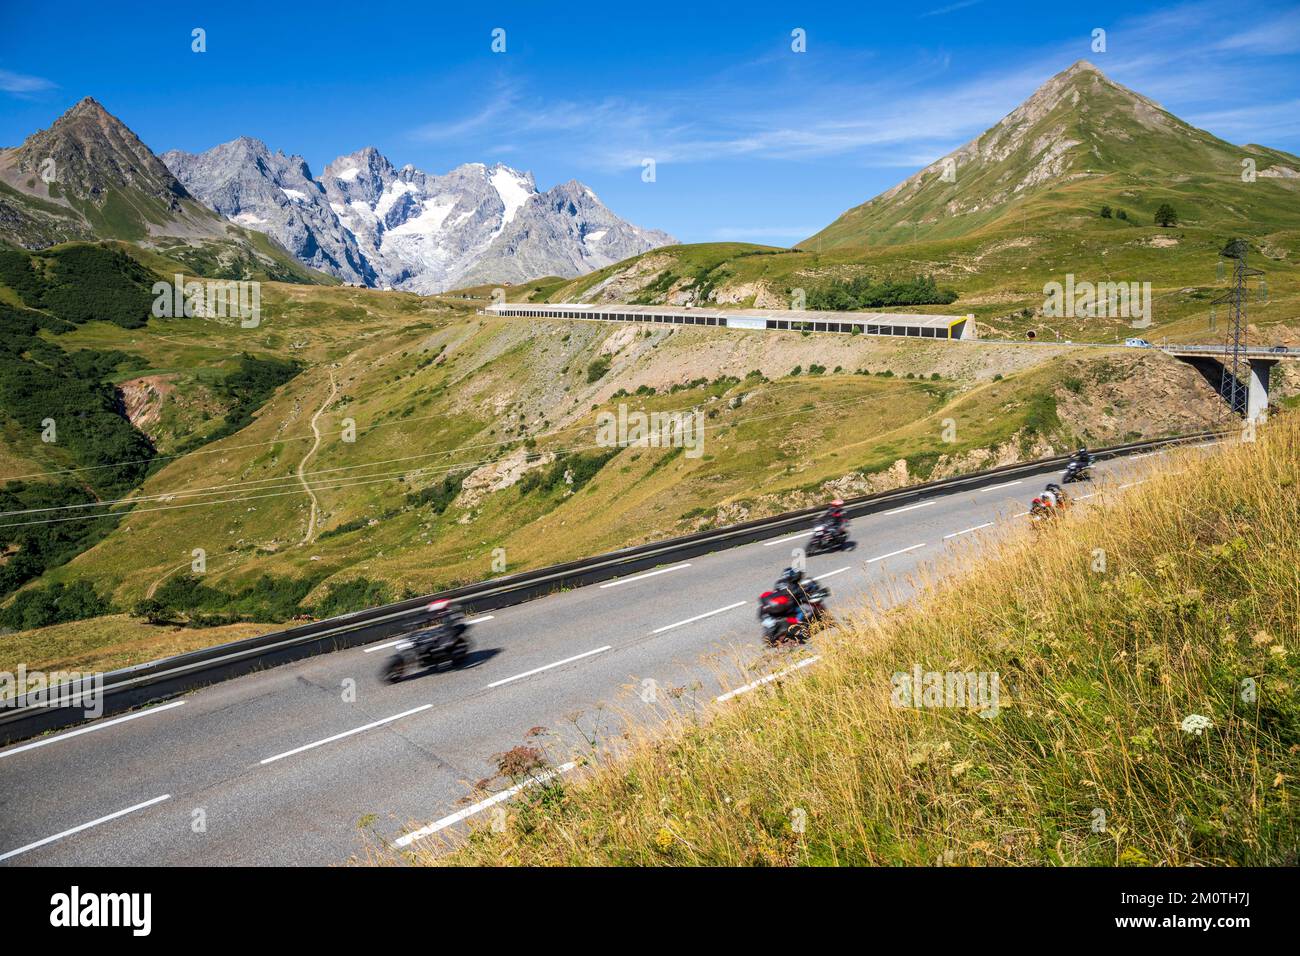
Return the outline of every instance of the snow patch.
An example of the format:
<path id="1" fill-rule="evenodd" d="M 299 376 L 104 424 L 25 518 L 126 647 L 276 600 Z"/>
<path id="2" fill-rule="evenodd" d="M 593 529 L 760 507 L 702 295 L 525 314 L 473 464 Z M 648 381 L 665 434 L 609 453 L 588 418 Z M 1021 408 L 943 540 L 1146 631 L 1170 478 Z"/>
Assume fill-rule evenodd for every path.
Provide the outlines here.
<path id="1" fill-rule="evenodd" d="M 387 234 L 391 236 L 414 235 L 419 235 L 436 233 L 441 227 L 444 221 L 456 204 L 456 198 L 449 198 L 441 201 L 425 205 L 418 216 L 412 218 L 389 230 Z"/>
<path id="2" fill-rule="evenodd" d="M 504 168 L 500 168 L 493 171 L 490 178 L 492 185 L 505 207 L 502 223 L 502 227 L 511 222 L 518 211 L 532 195 L 533 191 L 523 177 L 511 170 Z"/>

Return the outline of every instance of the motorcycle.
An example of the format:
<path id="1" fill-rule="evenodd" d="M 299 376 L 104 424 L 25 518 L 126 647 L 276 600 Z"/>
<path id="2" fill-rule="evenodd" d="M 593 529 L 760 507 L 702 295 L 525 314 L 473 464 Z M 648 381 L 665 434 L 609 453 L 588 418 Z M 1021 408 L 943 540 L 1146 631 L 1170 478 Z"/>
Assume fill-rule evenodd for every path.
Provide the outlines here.
<path id="1" fill-rule="evenodd" d="M 1036 498 L 1032 504 L 1029 513 L 1030 520 L 1034 527 L 1043 527 L 1043 522 L 1055 516 L 1060 508 L 1053 508 L 1041 499 Z"/>
<path id="2" fill-rule="evenodd" d="M 1084 482 L 1091 481 L 1092 477 L 1090 470 L 1093 460 L 1082 461 L 1074 458 L 1067 465 L 1062 479 L 1062 483 Z"/>
<path id="3" fill-rule="evenodd" d="M 822 525 L 814 526 L 813 533 L 805 553 L 810 555 L 841 550 L 850 544 L 847 528 L 843 525 L 837 526 Z"/>
<path id="4" fill-rule="evenodd" d="M 469 655 L 472 645 L 466 633 L 468 629 L 465 625 L 440 625 L 416 632 L 395 646 L 396 653 L 388 659 L 384 666 L 382 676 L 386 683 L 394 683 L 402 679 L 410 672 L 418 670 L 434 670 L 445 664 L 455 667 L 462 665 Z"/>
<path id="5" fill-rule="evenodd" d="M 766 645 L 775 646 L 785 643 L 806 643 L 810 636 L 812 626 L 827 619 L 829 615 L 823 604 L 830 594 L 829 589 L 815 583 L 803 592 L 801 600 L 796 601 L 794 596 L 786 589 L 764 592 L 759 599 L 758 617 Z"/>

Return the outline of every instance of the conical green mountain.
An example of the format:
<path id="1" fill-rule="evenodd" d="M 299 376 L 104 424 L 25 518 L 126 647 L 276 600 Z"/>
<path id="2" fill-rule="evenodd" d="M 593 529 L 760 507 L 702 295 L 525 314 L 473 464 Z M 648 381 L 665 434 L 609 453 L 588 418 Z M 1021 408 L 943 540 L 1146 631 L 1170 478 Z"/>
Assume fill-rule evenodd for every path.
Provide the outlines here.
<path id="1" fill-rule="evenodd" d="M 269 239 L 236 226 L 191 197 L 156 155 L 124 124 L 94 99 L 86 96 L 47 128 L 32 134 L 20 146 L 0 150 L 0 238 L 14 245 L 38 250 L 64 241 L 106 239 L 126 240 L 156 250 L 190 265 L 199 275 L 237 277 L 262 277 L 298 281 L 321 281 Z"/>
<path id="2" fill-rule="evenodd" d="M 1260 146 L 1235 146 L 1186 123 L 1151 100 L 1111 80 L 1089 62 L 1080 61 L 1050 79 L 1027 100 L 983 134 L 880 195 L 852 209 L 799 246 L 814 251 L 960 237 L 1013 222 L 1018 228 L 1026 219 L 1061 208 L 1092 204 L 1092 196 L 1122 205 L 1124 190 L 1141 190 L 1138 208 L 1128 211 L 1149 224 L 1156 206 L 1168 200 L 1185 220 L 1268 223 L 1283 218 L 1290 227 L 1300 223 L 1300 158 Z"/>

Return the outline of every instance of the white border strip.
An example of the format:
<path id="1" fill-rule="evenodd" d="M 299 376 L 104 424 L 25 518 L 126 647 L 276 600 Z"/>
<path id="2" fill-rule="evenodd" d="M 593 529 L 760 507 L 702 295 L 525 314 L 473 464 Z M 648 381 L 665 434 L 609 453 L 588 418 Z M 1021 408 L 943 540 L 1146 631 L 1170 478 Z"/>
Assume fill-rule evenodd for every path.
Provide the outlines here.
<path id="1" fill-rule="evenodd" d="M 532 778 L 426 826 L 396 839 L 393 844 L 400 848 L 405 848 L 414 842 L 464 820 L 496 804 L 509 799 L 529 786 L 542 783 L 571 770 L 577 765 L 573 761 L 563 764 L 554 770 Z"/>
<path id="2" fill-rule="evenodd" d="M 716 703 L 722 703 L 738 695 L 742 694 L 776 680 L 786 675 L 820 660 L 820 655 L 815 655 L 792 666 L 730 691 L 716 698 Z"/>

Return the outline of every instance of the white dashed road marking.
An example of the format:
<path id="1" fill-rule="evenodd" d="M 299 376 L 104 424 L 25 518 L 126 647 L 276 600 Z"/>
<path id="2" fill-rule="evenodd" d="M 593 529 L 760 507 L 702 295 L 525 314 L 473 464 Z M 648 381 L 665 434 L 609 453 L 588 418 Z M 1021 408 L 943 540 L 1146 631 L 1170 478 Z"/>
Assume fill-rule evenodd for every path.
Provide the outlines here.
<path id="1" fill-rule="evenodd" d="M 504 685 L 533 675 L 560 666 L 609 650 L 612 646 L 606 645 L 583 653 L 512 676 L 486 685 L 489 689 Z"/>
<path id="2" fill-rule="evenodd" d="M 378 720 L 370 723 L 293 749 L 277 755 L 263 759 L 260 764 L 265 765 L 296 754 L 378 727 L 431 708 L 433 704 L 426 704 L 407 711 Z"/>

